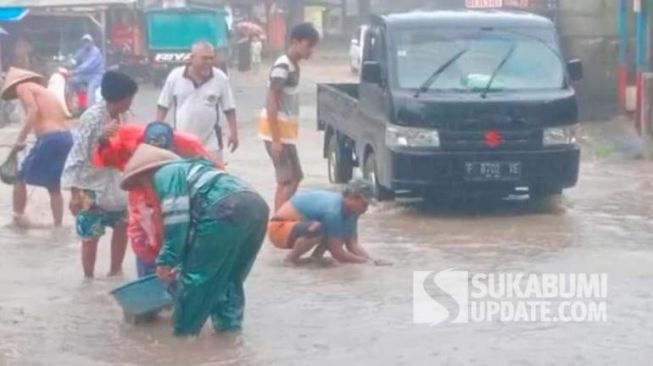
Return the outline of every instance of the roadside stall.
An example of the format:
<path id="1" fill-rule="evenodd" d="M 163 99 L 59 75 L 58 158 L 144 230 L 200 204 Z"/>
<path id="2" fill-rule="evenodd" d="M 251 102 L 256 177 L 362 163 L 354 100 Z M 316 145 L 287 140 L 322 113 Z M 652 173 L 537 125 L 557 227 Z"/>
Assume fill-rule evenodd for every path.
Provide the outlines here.
<path id="1" fill-rule="evenodd" d="M 107 14 L 107 64 L 110 69 L 122 72 L 130 76 L 140 82 L 148 82 L 151 78 L 151 70 L 146 45 L 144 13 L 141 8 L 129 7 L 117 7 L 115 6 L 108 9 Z"/>
<path id="2" fill-rule="evenodd" d="M 135 11 L 139 0 L 25 0 L 20 2 L 21 6 L 27 11 L 26 15 L 19 21 L 7 23 L 4 28 L 11 34 L 10 43 L 14 43 L 20 39 L 27 41 L 34 53 L 35 63 L 32 69 L 45 74 L 64 63 L 75 51 L 80 45 L 80 37 L 85 34 L 91 34 L 106 57 L 107 53 L 107 42 L 110 38 L 109 17 L 110 11 L 114 12 L 120 9 L 127 11 Z M 15 7 L 16 0 L 0 0 L 0 9 Z"/>
<path id="3" fill-rule="evenodd" d="M 15 114 L 15 107 L 14 103 L 0 100 L 0 128 L 6 125 L 16 121 Z M 6 38 L 9 34 L 4 28 L 0 27 L 0 82 L 4 83 L 4 75 L 2 72 L 3 68 L 2 57 L 2 52 L 1 50 Z"/>

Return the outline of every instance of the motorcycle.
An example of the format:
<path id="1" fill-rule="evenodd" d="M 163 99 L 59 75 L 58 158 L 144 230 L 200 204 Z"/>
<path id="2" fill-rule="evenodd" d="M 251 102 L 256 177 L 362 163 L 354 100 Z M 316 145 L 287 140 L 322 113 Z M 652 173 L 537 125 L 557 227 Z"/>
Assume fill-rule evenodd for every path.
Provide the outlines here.
<path id="1" fill-rule="evenodd" d="M 67 91 L 67 85 L 68 71 L 63 68 L 59 68 L 49 78 L 47 86 L 48 90 L 52 92 L 56 97 L 64 108 L 66 113 L 70 118 L 72 115 L 71 110 L 73 106 L 69 99 Z"/>
<path id="2" fill-rule="evenodd" d="M 148 83 L 151 79 L 151 66 L 147 57 L 133 54 L 133 53 L 126 45 L 119 49 L 112 47 L 108 48 L 107 59 L 108 64 L 107 71 L 116 71 L 126 74 L 139 83 Z"/>

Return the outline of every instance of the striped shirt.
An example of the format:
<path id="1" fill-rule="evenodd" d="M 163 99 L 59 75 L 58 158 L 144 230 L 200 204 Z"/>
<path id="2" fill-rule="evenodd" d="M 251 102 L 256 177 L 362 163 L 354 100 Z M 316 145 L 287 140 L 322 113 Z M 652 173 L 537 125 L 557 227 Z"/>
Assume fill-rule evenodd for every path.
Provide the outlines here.
<path id="1" fill-rule="evenodd" d="M 298 136 L 299 104 L 299 89 L 300 71 L 298 66 L 290 60 L 286 54 L 277 59 L 271 69 L 268 84 L 269 91 L 279 91 L 281 96 L 279 103 L 278 114 L 277 119 L 279 127 L 281 142 L 288 144 L 295 144 Z M 272 136 L 269 122 L 267 114 L 267 106 L 270 96 L 268 93 L 268 99 L 260 117 L 258 132 L 261 139 L 268 141 L 272 141 Z"/>

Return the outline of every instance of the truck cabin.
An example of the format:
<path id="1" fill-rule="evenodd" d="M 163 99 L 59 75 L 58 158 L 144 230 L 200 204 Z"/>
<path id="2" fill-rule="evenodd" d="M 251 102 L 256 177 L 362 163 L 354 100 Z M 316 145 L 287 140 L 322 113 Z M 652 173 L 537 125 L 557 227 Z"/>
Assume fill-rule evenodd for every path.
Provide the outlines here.
<path id="1" fill-rule="evenodd" d="M 415 12 L 373 17 L 366 41 L 366 46 L 361 74 L 361 84 L 379 85 L 401 94 L 409 94 L 417 98 L 424 95 L 451 95 L 487 98 L 495 94 L 516 94 L 571 90 L 571 83 L 582 78 L 582 65 L 576 60 L 566 63 L 563 59 L 554 23 L 545 17 L 520 11 L 486 10 L 462 10 L 457 11 Z"/>

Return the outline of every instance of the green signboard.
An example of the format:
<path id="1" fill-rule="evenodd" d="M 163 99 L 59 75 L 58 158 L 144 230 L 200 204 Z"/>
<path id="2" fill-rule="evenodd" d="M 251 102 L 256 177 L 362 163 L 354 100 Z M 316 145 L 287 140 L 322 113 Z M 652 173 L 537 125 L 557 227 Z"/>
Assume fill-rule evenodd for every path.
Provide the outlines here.
<path id="1" fill-rule="evenodd" d="M 224 13 L 208 10 L 200 10 L 172 9 L 170 10 L 163 10 L 151 11 L 146 14 L 148 39 L 148 46 L 150 50 L 185 50 L 190 48 L 193 43 L 202 40 L 206 41 L 217 47 L 226 47 L 228 42 L 227 28 Z"/>

